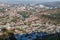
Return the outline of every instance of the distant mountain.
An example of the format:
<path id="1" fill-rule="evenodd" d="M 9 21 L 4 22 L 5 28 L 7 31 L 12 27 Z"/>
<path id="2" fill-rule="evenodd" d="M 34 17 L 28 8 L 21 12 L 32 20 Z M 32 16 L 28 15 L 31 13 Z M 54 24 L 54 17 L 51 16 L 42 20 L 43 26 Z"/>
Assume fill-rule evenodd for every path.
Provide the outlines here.
<path id="1" fill-rule="evenodd" d="M 22 4 L 20 3 L 25 4 L 30 4 L 28 3 L 36 4 L 40 5 L 40 4 L 44 5 L 48 7 L 56 7 L 60 8 L 60 1 L 51 2 L 47 2 L 35 1 L 9 1 L 1 2 L 0 0 L 0 3 L 4 3 L 13 4 Z"/>
<path id="2" fill-rule="evenodd" d="M 41 3 L 44 5 L 50 7 L 59 7 L 60 9 L 60 1 L 55 1 L 57 2 L 49 2 Z"/>

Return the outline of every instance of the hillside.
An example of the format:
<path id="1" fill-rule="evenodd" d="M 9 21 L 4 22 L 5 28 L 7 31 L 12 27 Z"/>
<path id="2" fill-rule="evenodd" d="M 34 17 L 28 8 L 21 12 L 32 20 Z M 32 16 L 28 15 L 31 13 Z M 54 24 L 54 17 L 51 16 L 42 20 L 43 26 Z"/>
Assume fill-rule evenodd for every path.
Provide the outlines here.
<path id="1" fill-rule="evenodd" d="M 43 22 L 47 23 L 46 22 L 57 24 L 60 24 L 60 9 L 50 9 L 52 10 L 48 10 L 40 12 L 39 13 L 38 15 L 42 21 Z"/>

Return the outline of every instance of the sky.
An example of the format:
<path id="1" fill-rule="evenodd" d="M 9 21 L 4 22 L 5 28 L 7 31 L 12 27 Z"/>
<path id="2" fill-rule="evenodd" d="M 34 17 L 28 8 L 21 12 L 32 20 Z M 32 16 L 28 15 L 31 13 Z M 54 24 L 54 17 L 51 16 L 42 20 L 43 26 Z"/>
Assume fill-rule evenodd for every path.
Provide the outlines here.
<path id="1" fill-rule="evenodd" d="M 21 1 L 35 1 L 46 2 L 51 2 L 56 1 L 60 1 L 60 0 L 0 0 L 0 2 L 10 2 Z"/>

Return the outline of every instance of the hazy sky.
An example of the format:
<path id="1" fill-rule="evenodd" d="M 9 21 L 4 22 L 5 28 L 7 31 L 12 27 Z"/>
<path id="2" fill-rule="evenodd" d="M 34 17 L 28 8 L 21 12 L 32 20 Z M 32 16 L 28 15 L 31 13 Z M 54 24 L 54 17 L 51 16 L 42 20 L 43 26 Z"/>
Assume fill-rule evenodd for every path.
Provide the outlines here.
<path id="1" fill-rule="evenodd" d="M 10 2 L 19 1 L 35 1 L 46 2 L 58 1 L 60 1 L 60 0 L 0 0 L 1 2 L 5 2 L 10 1 Z"/>

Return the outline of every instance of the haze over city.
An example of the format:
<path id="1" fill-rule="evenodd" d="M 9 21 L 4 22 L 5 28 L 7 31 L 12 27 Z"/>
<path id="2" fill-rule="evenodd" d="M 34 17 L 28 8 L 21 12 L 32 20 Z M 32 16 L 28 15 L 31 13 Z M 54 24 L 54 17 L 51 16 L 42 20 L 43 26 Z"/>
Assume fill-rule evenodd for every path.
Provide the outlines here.
<path id="1" fill-rule="evenodd" d="M 24 2 L 22 1 L 28 1 L 26 2 L 30 1 L 34 1 L 33 2 L 35 1 L 44 2 L 51 2 L 56 1 L 60 1 L 60 0 L 0 0 L 0 2 L 13 2 L 20 1 Z"/>

